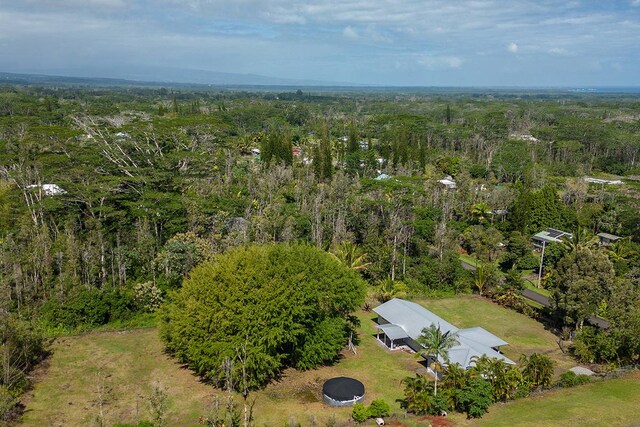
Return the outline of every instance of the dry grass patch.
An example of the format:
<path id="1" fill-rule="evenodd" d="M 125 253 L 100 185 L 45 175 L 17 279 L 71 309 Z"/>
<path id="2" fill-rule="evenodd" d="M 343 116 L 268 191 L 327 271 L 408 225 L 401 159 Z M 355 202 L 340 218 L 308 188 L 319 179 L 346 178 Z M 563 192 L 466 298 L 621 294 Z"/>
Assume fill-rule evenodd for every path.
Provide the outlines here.
<path id="1" fill-rule="evenodd" d="M 23 419 L 25 426 L 64 426 L 95 425 L 100 411 L 99 401 L 104 399 L 103 412 L 106 425 L 112 425 L 118 422 L 134 422 L 141 419 L 149 419 L 148 399 L 156 383 L 165 388 L 169 399 L 167 418 L 170 425 L 197 425 L 199 416 L 205 413 L 214 391 L 211 387 L 202 383 L 189 371 L 182 368 L 163 352 L 162 344 L 155 329 L 97 333 L 76 337 L 58 338 L 53 345 L 53 355 L 49 361 L 47 371 L 26 398 L 26 412 Z"/>

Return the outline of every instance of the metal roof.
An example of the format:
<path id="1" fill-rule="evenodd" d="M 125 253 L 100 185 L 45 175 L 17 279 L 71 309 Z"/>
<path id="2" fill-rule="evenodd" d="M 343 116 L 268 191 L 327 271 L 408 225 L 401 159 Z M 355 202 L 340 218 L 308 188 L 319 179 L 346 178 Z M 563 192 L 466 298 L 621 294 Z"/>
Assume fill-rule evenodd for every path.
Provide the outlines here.
<path id="1" fill-rule="evenodd" d="M 536 234 L 533 237 L 534 240 L 538 240 L 548 242 L 561 242 L 563 237 L 568 237 L 569 239 L 574 238 L 572 234 L 567 232 L 550 228 L 548 228 Z"/>
<path id="2" fill-rule="evenodd" d="M 442 332 L 457 332 L 458 328 L 447 322 L 418 304 L 401 299 L 395 298 L 373 309 L 374 312 L 389 322 L 402 328 L 411 339 L 417 339 L 421 334 L 422 329 L 433 324 L 439 325 Z"/>
<path id="3" fill-rule="evenodd" d="M 509 344 L 507 342 L 498 337 L 481 327 L 475 327 L 473 328 L 464 329 L 458 331 L 458 335 L 466 339 L 471 340 L 489 347 L 498 347 L 503 346 Z"/>
<path id="4" fill-rule="evenodd" d="M 492 334 L 483 328 L 479 327 L 470 328 L 461 330 L 441 318 L 420 305 L 406 300 L 395 298 L 373 309 L 375 313 L 389 323 L 378 325 L 379 329 L 385 332 L 389 331 L 388 337 L 393 340 L 410 337 L 415 341 L 421 334 L 422 329 L 433 324 L 438 325 L 443 333 L 447 332 L 456 333 L 459 344 L 448 351 L 449 364 L 457 363 L 466 368 L 473 366 L 472 360 L 474 356 L 479 357 L 486 355 L 493 358 L 502 360 L 510 364 L 516 364 L 491 347 L 507 346 L 507 342 Z M 446 361 L 440 360 L 441 364 Z"/>
<path id="5" fill-rule="evenodd" d="M 407 333 L 401 327 L 394 324 L 383 324 L 381 325 L 377 325 L 377 328 L 383 331 L 387 337 L 393 340 L 403 339 L 408 337 Z"/>
<path id="6" fill-rule="evenodd" d="M 623 238 L 622 237 L 602 232 L 604 233 L 598 233 L 597 236 L 600 237 L 613 241 L 619 240 Z"/>

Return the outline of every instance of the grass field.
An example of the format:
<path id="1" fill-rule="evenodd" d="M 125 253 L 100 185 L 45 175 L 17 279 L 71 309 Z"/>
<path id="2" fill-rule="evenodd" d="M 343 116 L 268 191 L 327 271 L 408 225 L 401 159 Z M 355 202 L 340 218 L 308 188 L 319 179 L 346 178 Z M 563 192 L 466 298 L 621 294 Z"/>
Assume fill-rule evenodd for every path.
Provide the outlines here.
<path id="1" fill-rule="evenodd" d="M 498 404 L 491 407 L 489 413 L 479 420 L 457 422 L 461 425 L 494 426 L 535 426 L 539 427 L 552 426 L 628 426 L 640 424 L 640 373 L 636 372 L 624 378 L 598 382 L 570 389 L 561 389 L 545 393 L 541 395 L 504 404 Z"/>
<path id="2" fill-rule="evenodd" d="M 104 417 L 107 425 L 150 418 L 147 399 L 156 383 L 165 388 L 169 398 L 168 425 L 184 426 L 197 425 L 199 417 L 206 414 L 217 391 L 212 387 L 202 383 L 163 352 L 162 344 L 155 329 L 140 329 L 123 332 L 103 332 L 74 337 L 58 338 L 54 343 L 48 369 L 42 373 L 33 390 L 26 399 L 25 426 L 45 426 L 94 425 L 99 409 L 100 385 L 107 390 Z M 374 339 L 374 314 L 361 312 L 360 342 L 356 355 L 346 350 L 336 365 L 305 372 L 287 370 L 279 381 L 254 394 L 256 425 L 283 425 L 292 418 L 303 425 L 323 425 L 328 418 L 335 416 L 338 422 L 349 420 L 350 408 L 330 408 L 321 403 L 321 388 L 324 381 L 335 376 L 353 376 L 365 383 L 367 403 L 374 399 L 384 399 L 391 404 L 394 412 L 401 412 L 396 400 L 402 396 L 401 380 L 423 367 L 414 355 L 400 351 L 390 352 Z M 554 336 L 536 321 L 477 296 L 460 296 L 451 298 L 417 301 L 460 328 L 481 326 L 509 342 L 503 352 L 515 361 L 523 353 L 541 352 L 549 355 L 558 362 L 559 370 L 574 366 L 570 358 L 560 352 Z"/>

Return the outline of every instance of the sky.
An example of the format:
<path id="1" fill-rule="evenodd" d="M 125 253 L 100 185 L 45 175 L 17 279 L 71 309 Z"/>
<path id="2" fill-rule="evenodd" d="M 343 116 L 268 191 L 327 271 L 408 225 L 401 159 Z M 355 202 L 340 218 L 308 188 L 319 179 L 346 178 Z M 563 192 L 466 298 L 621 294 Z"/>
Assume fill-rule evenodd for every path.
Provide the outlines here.
<path id="1" fill-rule="evenodd" d="M 640 0 L 553 1 L 549 0 L 250 0 L 0 0 L 0 71 L 98 77 L 134 78 L 142 76 L 169 79 L 179 70 L 198 70 L 271 76 L 280 78 L 390 86 L 521 86 L 529 87 L 572 86 L 640 86 Z"/>

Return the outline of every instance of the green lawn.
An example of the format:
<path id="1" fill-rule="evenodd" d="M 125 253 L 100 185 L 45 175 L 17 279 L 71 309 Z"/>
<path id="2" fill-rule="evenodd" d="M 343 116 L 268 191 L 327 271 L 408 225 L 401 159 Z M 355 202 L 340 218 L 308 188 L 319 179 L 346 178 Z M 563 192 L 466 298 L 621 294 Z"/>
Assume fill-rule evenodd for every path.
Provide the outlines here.
<path id="1" fill-rule="evenodd" d="M 49 367 L 38 375 L 43 377 L 36 382 L 34 389 L 25 397 L 26 410 L 23 420 L 26 426 L 67 426 L 94 425 L 99 412 L 98 402 L 101 395 L 106 402 L 103 409 L 106 425 L 113 425 L 118 422 L 133 422 L 140 419 L 149 419 L 148 397 L 156 383 L 165 389 L 169 397 L 168 421 L 170 425 L 196 425 L 199 416 L 204 414 L 213 394 L 213 388 L 203 384 L 187 370 L 183 369 L 164 353 L 156 329 L 140 329 L 130 331 L 94 333 L 82 336 L 57 338 L 53 346 L 53 354 L 48 362 Z M 98 388 L 105 390 L 101 394 Z"/>
<path id="2" fill-rule="evenodd" d="M 524 282 L 524 286 L 525 288 L 544 296 L 549 297 L 551 297 L 551 293 L 546 289 L 542 288 L 538 288 L 533 282 L 526 280 Z"/>
<path id="3" fill-rule="evenodd" d="M 464 254 L 459 254 L 458 257 L 460 260 L 470 265 L 475 267 L 476 266 L 478 262 L 476 258 L 472 256 Z"/>
<path id="4" fill-rule="evenodd" d="M 620 379 L 596 382 L 570 389 L 562 389 L 545 393 L 541 395 L 504 404 L 498 404 L 491 407 L 489 413 L 479 420 L 461 422 L 462 425 L 495 426 L 595 426 L 627 426 L 640 424 L 640 374 L 636 373 Z"/>

